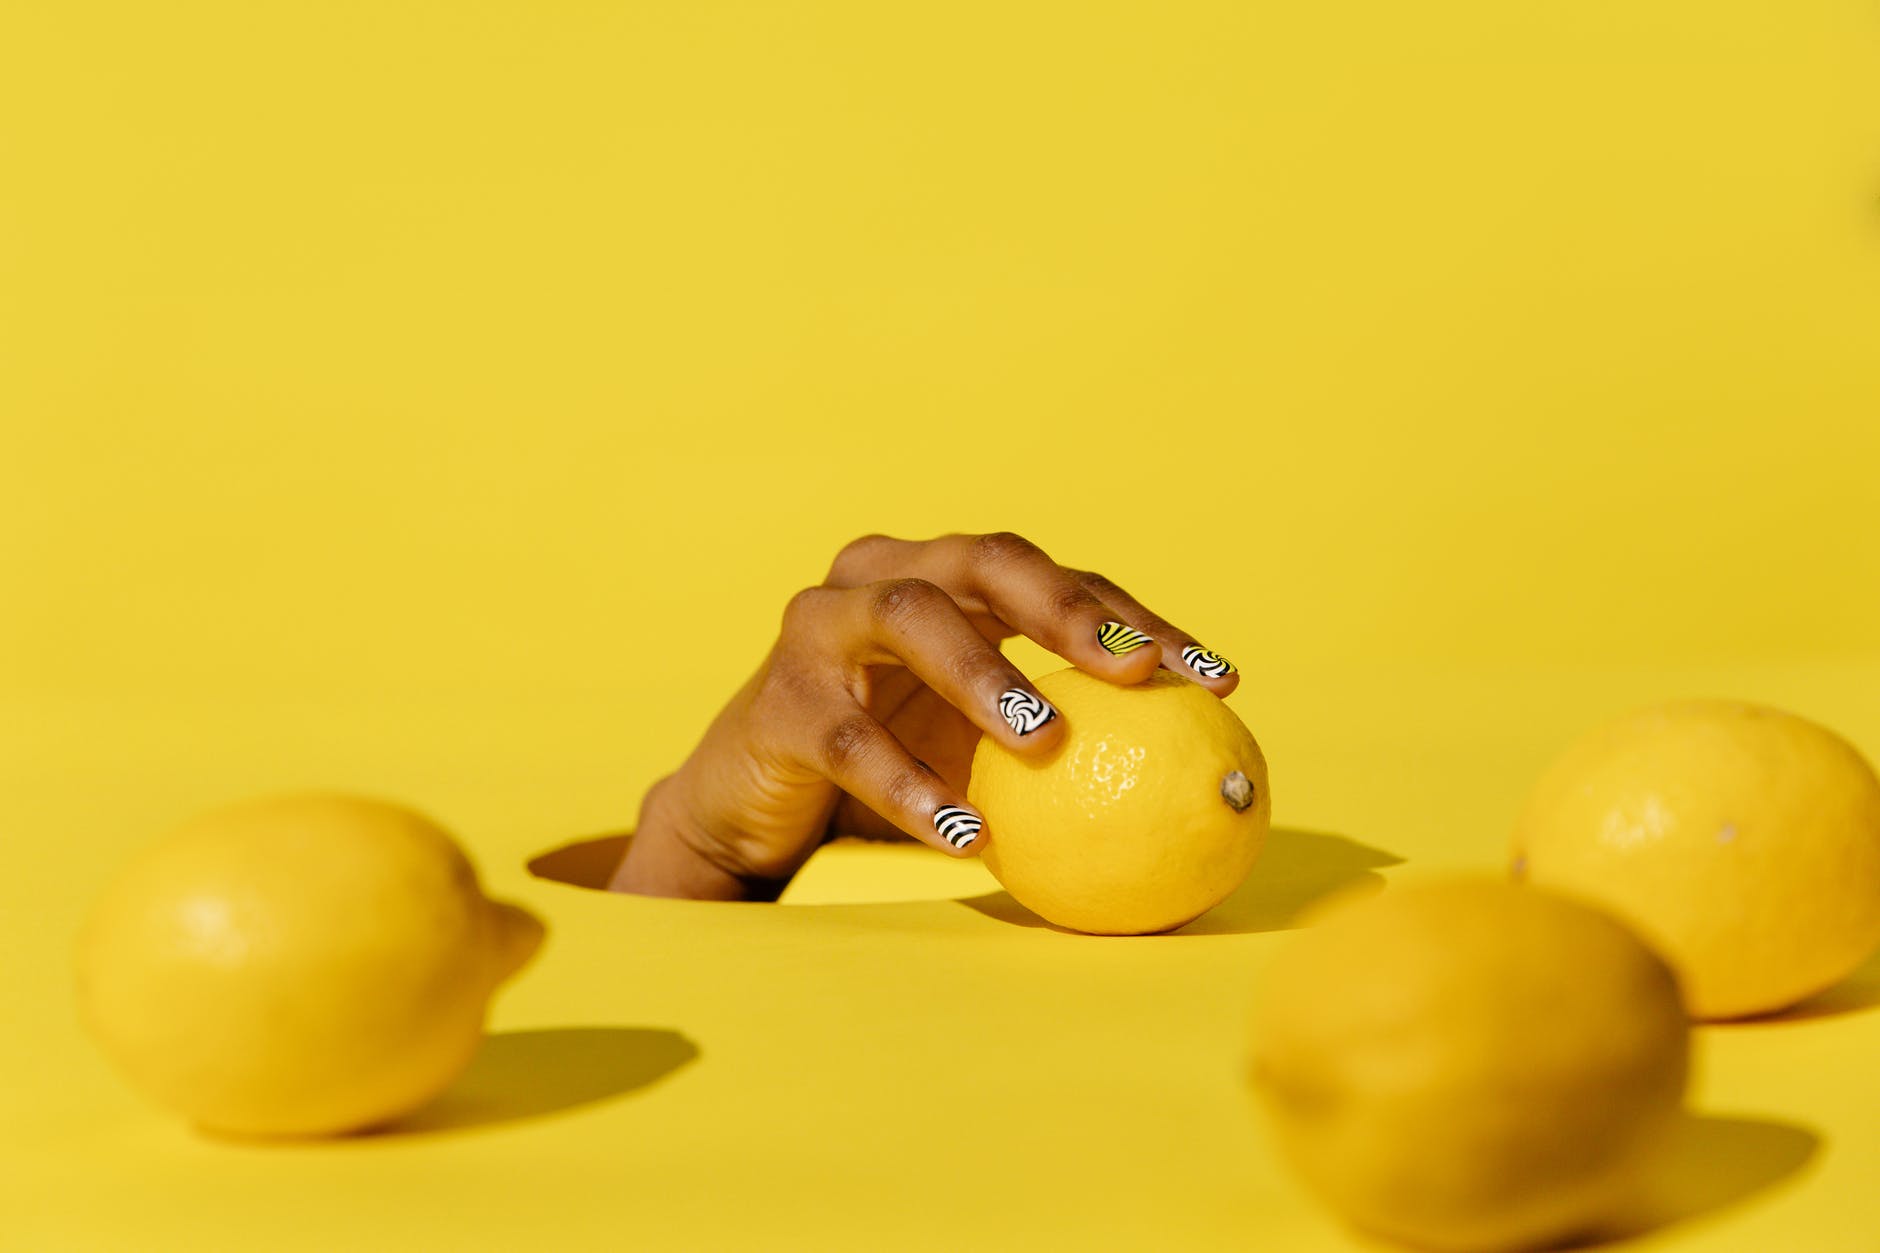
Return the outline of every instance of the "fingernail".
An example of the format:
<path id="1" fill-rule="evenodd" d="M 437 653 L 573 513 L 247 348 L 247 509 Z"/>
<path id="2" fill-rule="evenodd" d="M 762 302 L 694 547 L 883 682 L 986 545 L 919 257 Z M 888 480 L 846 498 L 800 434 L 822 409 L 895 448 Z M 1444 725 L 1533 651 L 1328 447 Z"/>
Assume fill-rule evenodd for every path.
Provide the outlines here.
<path id="1" fill-rule="evenodd" d="M 1153 638 L 1135 629 L 1114 621 L 1106 621 L 1099 626 L 1097 634 L 1100 644 L 1113 655 L 1124 655 L 1154 643 Z"/>
<path id="2" fill-rule="evenodd" d="M 1056 710 L 1039 696 L 1019 688 L 1005 690 L 999 700 L 1000 712 L 1015 733 L 1021 736 L 1027 735 L 1043 726 L 1056 717 Z"/>
<path id="3" fill-rule="evenodd" d="M 1236 669 L 1230 661 L 1216 653 L 1196 645 L 1190 645 L 1183 648 L 1181 655 L 1184 662 L 1197 673 L 1207 678 L 1220 678 L 1230 674 L 1236 673 Z"/>
<path id="4" fill-rule="evenodd" d="M 939 835 L 953 848 L 965 848 L 977 838 L 983 826 L 983 820 L 971 810 L 957 806 L 947 805 L 939 808 L 933 815 L 934 826 Z"/>

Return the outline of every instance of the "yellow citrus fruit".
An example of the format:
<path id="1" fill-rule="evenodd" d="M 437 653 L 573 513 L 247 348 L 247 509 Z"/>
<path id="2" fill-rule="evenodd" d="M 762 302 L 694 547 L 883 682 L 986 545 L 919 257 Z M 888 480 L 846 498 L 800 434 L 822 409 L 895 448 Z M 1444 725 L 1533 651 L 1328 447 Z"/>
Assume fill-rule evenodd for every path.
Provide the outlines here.
<path id="1" fill-rule="evenodd" d="M 1178 928 L 1219 903 L 1244 880 L 1263 847 L 1271 819 L 1266 764 L 1257 743 L 1235 714 L 1207 690 L 1165 671 L 1134 687 L 1119 687 L 1072 668 L 1042 677 L 1035 686 L 1059 711 L 1067 730 L 1061 745 L 1043 757 L 1014 754 L 988 736 L 975 750 L 968 796 L 986 818 L 988 839 L 982 860 L 1016 900 L 1058 926 L 1095 934 L 1142 934 Z"/>
<path id="2" fill-rule="evenodd" d="M 1841 980 L 1880 944 L 1880 782 L 1855 748 L 1832 732 L 1795 715 L 1738 701 L 1692 700 L 1649 707 L 1599 728 L 1569 748 L 1540 781 L 1516 827 L 1515 873 L 1533 883 L 1592 898 L 1631 923 L 1677 966 L 1690 1009 L 1699 1018 L 1728 1018 L 1781 1009 Z"/>
<path id="3" fill-rule="evenodd" d="M 1679 1113 L 1687 1072 L 1689 1029 L 1672 971 L 1643 941 L 1602 911 L 1539 890 L 1484 879 L 1435 882 L 1331 900 L 1267 968 L 1255 1017 L 1250 1077 L 1286 1155 L 1313 1191 L 1356 1228 L 1424 1248 L 1461 1251 L 1531 1249 L 1592 1232 L 1628 1214 Z"/>
<path id="4" fill-rule="evenodd" d="M 541 925 L 523 910 L 486 899 L 471 865 L 446 833 L 417 813 L 384 803 L 333 795 L 300 795 L 251 801 L 199 817 L 134 859 L 105 890 L 80 936 L 77 958 L 79 1003 L 88 1030 L 138 1090 L 210 1131 L 247 1136 L 302 1136 L 339 1133 L 384 1124 L 420 1106 L 456 1078 L 479 1045 L 487 1000 L 497 985 L 527 961 L 541 939 Z"/>

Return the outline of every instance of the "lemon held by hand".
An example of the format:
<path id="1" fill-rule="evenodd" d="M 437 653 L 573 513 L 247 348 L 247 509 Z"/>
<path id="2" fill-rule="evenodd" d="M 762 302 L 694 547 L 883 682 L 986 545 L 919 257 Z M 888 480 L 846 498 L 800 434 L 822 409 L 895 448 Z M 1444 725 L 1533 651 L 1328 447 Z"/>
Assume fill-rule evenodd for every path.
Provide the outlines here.
<path id="1" fill-rule="evenodd" d="M 483 896 L 473 868 L 447 833 L 416 813 L 386 803 L 313 794 L 253 801 L 199 817 L 130 862 L 100 898 L 79 940 L 78 974 L 80 1013 L 95 1040 L 141 1092 L 209 1130 L 247 1136 L 302 1136 L 339 1133 L 384 1124 L 422 1105 L 459 1075 L 480 1043 L 487 1001 L 497 986 L 527 962 L 541 940 L 542 927 L 529 913 Z"/>
<path id="2" fill-rule="evenodd" d="M 1067 732 L 1060 746 L 1042 758 L 1019 755 L 987 736 L 975 750 L 968 796 L 987 818 L 988 839 L 982 860 L 1016 900 L 1058 926 L 1096 934 L 1143 934 L 1179 928 L 1225 899 L 1245 878 L 1263 848 L 1271 819 L 1267 771 L 1259 746 L 1237 716 L 1209 691 L 1165 671 L 1136 686 L 1118 686 L 1072 668 L 1039 678 L 1034 686 L 1064 717 Z"/>

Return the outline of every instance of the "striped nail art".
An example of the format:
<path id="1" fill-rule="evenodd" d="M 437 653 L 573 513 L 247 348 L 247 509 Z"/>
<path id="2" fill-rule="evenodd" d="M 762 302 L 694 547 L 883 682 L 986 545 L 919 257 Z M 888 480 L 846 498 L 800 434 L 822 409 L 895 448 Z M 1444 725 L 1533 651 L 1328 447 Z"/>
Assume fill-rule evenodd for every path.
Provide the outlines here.
<path id="1" fill-rule="evenodd" d="M 1107 621 L 1100 625 L 1097 632 L 1099 643 L 1113 655 L 1124 655 L 1154 643 L 1152 637 L 1119 622 Z"/>
<path id="2" fill-rule="evenodd" d="M 983 820 L 970 810 L 957 806 L 941 806 L 933 815 L 934 826 L 939 835 L 953 848 L 964 848 L 977 838 L 983 825 Z"/>
<path id="3" fill-rule="evenodd" d="M 1225 658 L 1216 653 L 1196 645 L 1190 645 L 1183 648 L 1181 655 L 1184 662 L 1197 673 L 1207 678 L 1219 678 L 1236 672 L 1236 667 Z"/>
<path id="4" fill-rule="evenodd" d="M 1041 698 L 1022 689 L 1012 688 L 1004 692 L 999 699 L 1000 712 L 1015 733 L 1021 736 L 1027 735 L 1045 725 L 1056 716 L 1056 710 Z"/>

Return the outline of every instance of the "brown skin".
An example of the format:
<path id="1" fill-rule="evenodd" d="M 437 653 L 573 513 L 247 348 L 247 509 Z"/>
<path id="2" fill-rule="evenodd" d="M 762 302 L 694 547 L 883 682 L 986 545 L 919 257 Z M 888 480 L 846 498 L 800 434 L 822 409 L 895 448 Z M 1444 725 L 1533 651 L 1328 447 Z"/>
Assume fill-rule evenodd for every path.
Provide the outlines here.
<path id="1" fill-rule="evenodd" d="M 680 768 L 648 791 L 634 837 L 609 886 L 620 892 L 724 900 L 773 900 L 831 830 L 881 837 L 903 832 L 954 856 L 974 856 L 991 831 L 959 850 L 936 834 L 932 814 L 942 805 L 963 806 L 973 750 L 982 733 L 1019 752 L 1046 753 L 1063 739 L 1062 716 L 1021 737 L 1002 717 L 998 700 L 1007 689 L 1038 693 L 999 650 L 999 641 L 1021 634 L 1096 676 L 1121 685 L 1140 683 L 1162 665 L 1223 697 L 1236 687 L 1238 674 L 1204 678 L 1182 662 L 1181 650 L 1195 642 L 1099 574 L 1062 567 L 1022 536 L 1000 533 L 910 541 L 870 535 L 845 546 L 822 584 L 798 593 L 785 609 L 780 637 L 756 673 L 736 693 Z M 1106 621 L 1120 622 L 1152 636 L 1155 644 L 1116 657 L 1099 644 L 1097 630 Z"/>

